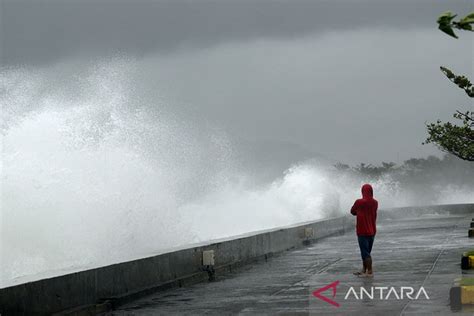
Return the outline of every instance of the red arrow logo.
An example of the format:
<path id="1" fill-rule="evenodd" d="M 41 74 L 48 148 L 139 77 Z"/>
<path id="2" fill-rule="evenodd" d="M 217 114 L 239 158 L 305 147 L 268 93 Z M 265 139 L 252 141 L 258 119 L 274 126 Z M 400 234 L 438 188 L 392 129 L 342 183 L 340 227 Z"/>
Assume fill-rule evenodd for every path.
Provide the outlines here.
<path id="1" fill-rule="evenodd" d="M 340 304 L 334 301 L 327 297 L 320 294 L 320 293 L 332 288 L 332 297 L 333 299 L 336 295 L 337 288 L 336 290 L 336 288 L 340 281 L 338 280 L 334 282 L 317 290 L 313 292 L 312 291 L 313 296 L 322 300 L 328 303 L 337 307 L 341 306 L 340 305 Z"/>

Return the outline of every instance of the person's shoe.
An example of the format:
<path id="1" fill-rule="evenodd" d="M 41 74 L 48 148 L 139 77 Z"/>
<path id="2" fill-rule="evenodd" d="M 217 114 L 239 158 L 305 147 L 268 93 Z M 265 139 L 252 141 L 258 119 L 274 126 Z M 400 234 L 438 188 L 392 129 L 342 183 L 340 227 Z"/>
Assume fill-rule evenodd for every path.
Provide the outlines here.
<path id="1" fill-rule="evenodd" d="M 373 276 L 373 274 L 369 274 L 364 272 L 354 272 L 354 276 L 355 275 L 361 278 L 372 278 Z"/>
<path id="2" fill-rule="evenodd" d="M 361 276 L 365 274 L 365 272 L 361 271 L 356 271 L 352 273 L 357 276 Z"/>

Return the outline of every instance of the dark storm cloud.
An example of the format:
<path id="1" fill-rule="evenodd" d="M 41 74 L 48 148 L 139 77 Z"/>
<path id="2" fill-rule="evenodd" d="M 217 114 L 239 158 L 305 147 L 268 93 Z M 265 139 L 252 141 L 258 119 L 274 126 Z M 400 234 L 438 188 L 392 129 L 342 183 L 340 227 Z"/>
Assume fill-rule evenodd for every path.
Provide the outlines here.
<path id="1" fill-rule="evenodd" d="M 151 52 L 170 53 L 178 49 L 192 49 L 208 47 L 231 41 L 245 41 L 262 38 L 284 39 L 304 36 L 309 33 L 379 26 L 403 28 L 434 27 L 436 15 L 448 9 L 462 13 L 469 9 L 471 1 L 457 1 L 399 0 L 390 2 L 377 0 L 347 1 L 336 0 L 330 1 L 197 1 L 88 1 L 1 0 L 1 51 L 3 64 L 36 64 L 50 63 L 75 54 L 100 55 L 122 52 L 140 56 Z"/>

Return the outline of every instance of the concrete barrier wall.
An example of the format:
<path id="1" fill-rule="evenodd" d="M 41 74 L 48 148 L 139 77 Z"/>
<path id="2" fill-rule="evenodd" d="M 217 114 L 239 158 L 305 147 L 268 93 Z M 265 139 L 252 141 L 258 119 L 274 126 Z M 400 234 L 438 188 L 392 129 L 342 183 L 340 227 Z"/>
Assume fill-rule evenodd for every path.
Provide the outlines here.
<path id="1" fill-rule="evenodd" d="M 202 259 L 202 250 L 214 250 L 215 256 L 215 264 L 214 268 L 217 272 L 257 260 L 266 258 L 280 252 L 302 246 L 304 240 L 314 240 L 338 233 L 342 233 L 353 226 L 353 219 L 346 216 L 321 221 L 305 223 L 280 229 L 269 230 L 240 237 L 235 239 L 218 241 L 191 248 L 150 257 L 46 279 L 0 289 L 0 315 L 16 315 L 49 314 L 75 308 L 79 310 L 95 309 L 103 303 L 108 304 L 118 304 L 154 291 L 171 287 L 179 286 L 208 279 L 208 272 L 203 270 Z M 305 228 L 312 228 L 314 233 L 312 237 L 305 237 Z"/>
<path id="2" fill-rule="evenodd" d="M 319 221 L 303 223 L 282 228 L 256 232 L 231 239 L 216 241 L 190 248 L 141 259 L 60 276 L 0 289 L 0 315 L 12 315 L 51 314 L 76 308 L 77 313 L 86 311 L 93 314 L 155 291 L 202 281 L 208 279 L 208 272 L 203 269 L 201 253 L 205 250 L 215 250 L 215 271 L 219 272 L 254 261 L 265 259 L 277 253 L 302 246 L 304 242 L 309 242 L 353 229 L 354 219 L 351 215 Z M 404 208 L 381 212 L 380 217 L 416 215 L 431 212 L 448 212 L 461 213 L 474 212 L 474 205 L 454 205 L 417 208 Z M 308 236 L 308 229 L 312 229 L 313 234 Z"/>
<path id="3" fill-rule="evenodd" d="M 422 215 L 431 214 L 435 214 L 464 215 L 470 213 L 474 213 L 474 204 L 450 204 L 446 205 L 421 206 L 413 207 L 406 207 L 387 209 L 381 209 L 377 218 L 382 220 L 386 219 L 402 217 L 417 217 Z"/>

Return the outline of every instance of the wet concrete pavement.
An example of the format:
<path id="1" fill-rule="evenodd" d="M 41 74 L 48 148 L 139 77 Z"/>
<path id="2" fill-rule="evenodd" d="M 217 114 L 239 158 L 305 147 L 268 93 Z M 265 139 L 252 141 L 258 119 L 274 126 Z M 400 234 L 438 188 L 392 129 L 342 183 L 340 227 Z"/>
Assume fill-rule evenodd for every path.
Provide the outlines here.
<path id="1" fill-rule="evenodd" d="M 454 313 L 449 306 L 449 291 L 454 279 L 461 276 L 460 261 L 462 252 L 474 247 L 474 240 L 467 238 L 467 232 L 472 216 L 446 215 L 425 215 L 415 218 L 384 219 L 380 221 L 372 253 L 375 274 L 373 278 L 362 278 L 354 276 L 352 272 L 360 268 L 361 262 L 356 236 L 353 232 L 320 240 L 308 247 L 283 253 L 264 262 L 249 265 L 217 278 L 215 282 L 203 283 L 159 293 L 141 299 L 126 305 L 107 315 L 220 315 L 237 314 L 260 315 L 264 314 L 313 315 L 446 315 Z M 329 303 L 313 296 L 311 292 L 338 281 L 334 298 L 331 287 L 320 294 L 335 303 Z M 417 299 L 410 299 L 405 296 L 413 287 L 414 293 L 410 296 L 415 297 L 422 286 L 429 299 L 422 292 Z M 474 309 L 465 308 L 456 315 L 474 315 Z M 367 295 L 360 297 L 361 286 L 369 293 L 374 290 L 373 300 Z M 406 287 L 402 300 L 401 287 Z M 395 288 L 387 298 L 391 287 Z M 347 294 L 352 286 L 354 292 Z"/>

